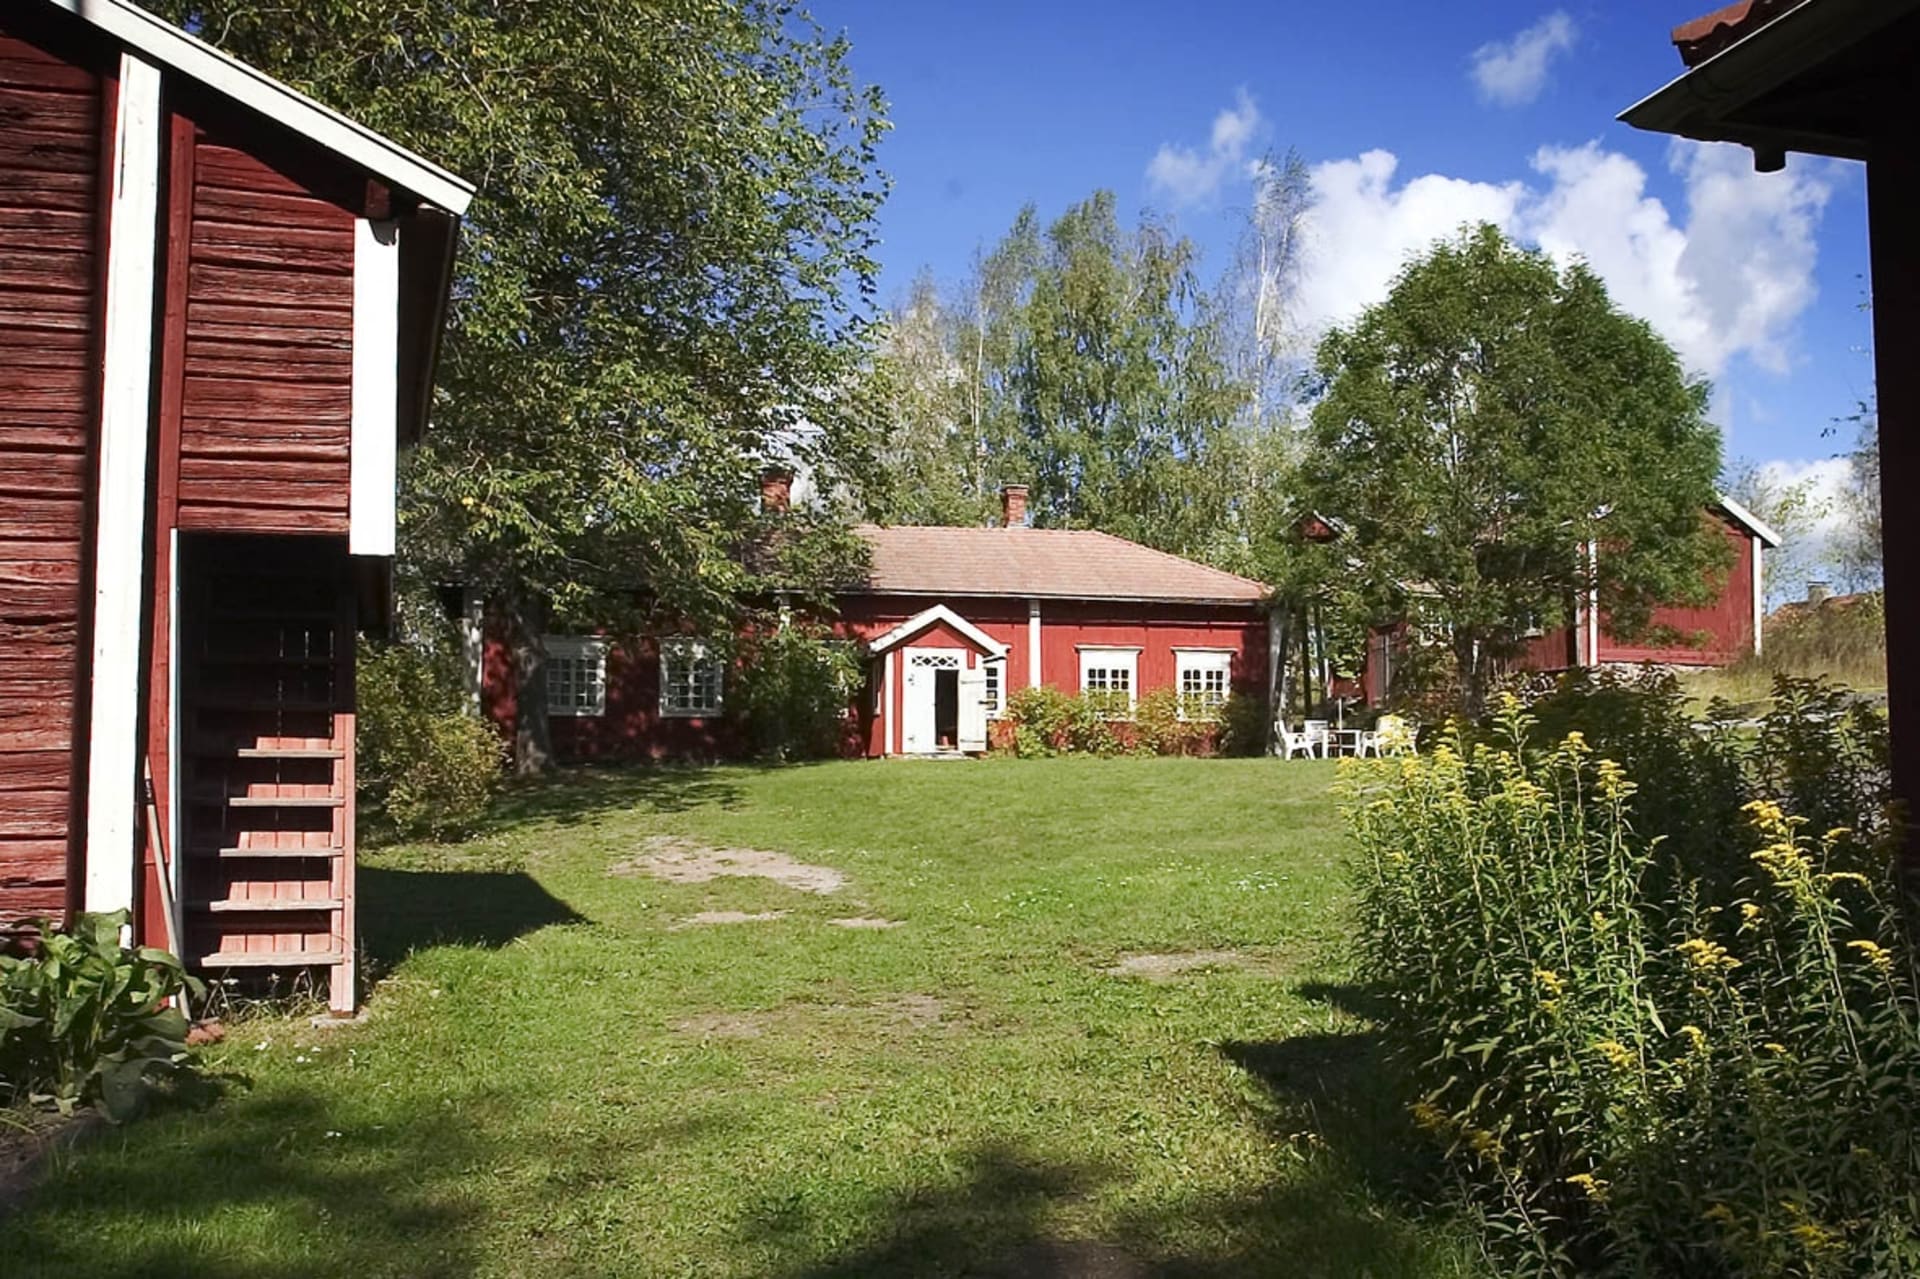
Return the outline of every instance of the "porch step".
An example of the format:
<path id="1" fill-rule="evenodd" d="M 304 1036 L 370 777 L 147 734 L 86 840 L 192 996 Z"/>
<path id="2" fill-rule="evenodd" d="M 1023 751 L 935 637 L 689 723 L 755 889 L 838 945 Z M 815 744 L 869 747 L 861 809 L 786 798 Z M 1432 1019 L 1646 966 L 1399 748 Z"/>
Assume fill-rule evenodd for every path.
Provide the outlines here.
<path id="1" fill-rule="evenodd" d="M 192 957 L 188 966 L 202 968 L 287 967 L 337 964 L 347 956 L 345 950 L 330 948 L 326 949 L 258 952 L 206 953 Z"/>
<path id="2" fill-rule="evenodd" d="M 290 760 L 338 760 L 344 758 L 344 750 L 331 748 L 279 748 L 243 747 L 232 750 L 226 757 L 239 759 Z"/>
<path id="3" fill-rule="evenodd" d="M 306 848 L 255 848 L 229 846 L 225 847 L 202 847 L 188 850 L 188 856 L 196 858 L 227 859 L 333 859 L 343 855 L 343 849 L 336 847 Z"/>
<path id="4" fill-rule="evenodd" d="M 342 908 L 343 900 L 335 898 L 302 899 L 227 899 L 189 903 L 190 910 L 202 913 L 250 913 L 304 911 L 329 911 Z"/>
<path id="5" fill-rule="evenodd" d="M 197 792 L 192 796 L 193 802 L 204 804 L 217 804 L 232 808 L 264 809 L 323 808 L 341 808 L 345 802 L 344 798 L 333 796 L 233 796 L 218 792 Z"/>

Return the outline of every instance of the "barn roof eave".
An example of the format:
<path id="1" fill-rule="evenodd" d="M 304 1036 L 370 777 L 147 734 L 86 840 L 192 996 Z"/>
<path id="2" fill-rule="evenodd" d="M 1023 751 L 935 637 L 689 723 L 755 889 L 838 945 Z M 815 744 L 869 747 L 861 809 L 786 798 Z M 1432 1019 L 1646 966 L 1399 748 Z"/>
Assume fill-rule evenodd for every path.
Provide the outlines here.
<path id="1" fill-rule="evenodd" d="M 46 0 L 166 67 L 232 99 L 454 216 L 463 216 L 475 192 L 475 186 L 383 136 L 124 0 Z"/>

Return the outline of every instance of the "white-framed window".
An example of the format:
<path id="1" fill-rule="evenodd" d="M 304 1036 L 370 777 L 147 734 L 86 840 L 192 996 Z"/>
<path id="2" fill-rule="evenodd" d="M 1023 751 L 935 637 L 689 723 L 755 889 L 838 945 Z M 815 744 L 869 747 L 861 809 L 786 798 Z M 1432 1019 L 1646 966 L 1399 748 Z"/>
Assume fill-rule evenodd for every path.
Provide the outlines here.
<path id="1" fill-rule="evenodd" d="M 1132 648 L 1082 647 L 1080 651 L 1080 687 L 1083 698 L 1093 705 L 1107 718 L 1126 719 L 1133 715 L 1137 692 L 1137 666 L 1139 649 Z"/>
<path id="2" fill-rule="evenodd" d="M 695 717 L 715 714 L 723 708 L 724 665 L 722 658 L 703 641 L 685 637 L 668 637 L 660 642 L 660 715 L 671 717 Z"/>
<path id="3" fill-rule="evenodd" d="M 1232 652 L 1222 650 L 1176 649 L 1176 688 L 1179 698 L 1179 714 L 1183 720 L 1209 720 L 1217 718 L 1230 692 Z"/>
<path id="4" fill-rule="evenodd" d="M 988 718 L 998 718 L 1004 715 L 1006 706 L 1006 662 L 1004 658 L 996 659 L 983 659 L 982 664 L 985 684 L 984 701 Z"/>
<path id="5" fill-rule="evenodd" d="M 583 637 L 546 636 L 544 642 L 547 656 L 546 667 L 547 710 L 550 717 L 597 717 L 605 714 L 607 641 Z"/>

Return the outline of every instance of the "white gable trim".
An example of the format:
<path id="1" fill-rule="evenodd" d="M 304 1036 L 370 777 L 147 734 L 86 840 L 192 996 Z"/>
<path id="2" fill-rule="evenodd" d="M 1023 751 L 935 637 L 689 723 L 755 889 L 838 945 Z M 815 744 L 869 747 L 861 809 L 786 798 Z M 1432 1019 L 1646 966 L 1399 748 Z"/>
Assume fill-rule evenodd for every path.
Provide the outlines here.
<path id="1" fill-rule="evenodd" d="M 1740 503 L 1728 495 L 1721 494 L 1718 499 L 1720 506 L 1740 524 L 1769 547 L 1778 548 L 1784 540 L 1781 535 L 1766 524 Z"/>
<path id="2" fill-rule="evenodd" d="M 872 653 L 884 653 L 937 622 L 942 621 L 992 657 L 1005 657 L 1007 646 L 995 640 L 945 605 L 935 605 L 912 617 L 870 642 L 869 649 Z"/>
<path id="3" fill-rule="evenodd" d="M 52 4 L 109 34 L 158 63 L 220 93 L 456 216 L 464 214 L 475 189 L 458 177 L 363 126 L 123 0 L 47 0 Z"/>

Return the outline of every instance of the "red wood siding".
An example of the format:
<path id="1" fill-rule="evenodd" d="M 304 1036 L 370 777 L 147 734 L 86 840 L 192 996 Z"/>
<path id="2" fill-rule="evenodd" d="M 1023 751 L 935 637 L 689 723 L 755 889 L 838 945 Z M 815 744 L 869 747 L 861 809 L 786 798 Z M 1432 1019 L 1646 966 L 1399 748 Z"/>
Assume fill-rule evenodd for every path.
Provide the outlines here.
<path id="1" fill-rule="evenodd" d="M 185 289 L 186 303 L 178 474 L 178 524 L 182 528 L 242 532 L 347 532 L 349 498 L 354 212 L 315 190 L 321 183 L 289 175 L 215 131 L 202 128 L 193 137 L 187 278 L 169 285 Z"/>
<path id="2" fill-rule="evenodd" d="M 20 39 L 0 33 L 0 920 L 32 914 L 60 915 L 69 904 L 73 834 L 81 771 L 75 763 L 82 740 L 85 564 L 97 386 L 103 140 L 109 135 L 103 80 Z"/>
<path id="3" fill-rule="evenodd" d="M 1603 621 L 1599 655 L 1601 663 L 1654 663 L 1684 665 L 1727 665 L 1752 652 L 1755 590 L 1751 533 L 1731 523 L 1720 523 L 1733 560 L 1713 602 L 1701 607 L 1663 607 L 1653 612 L 1653 626 L 1672 631 L 1678 638 L 1665 643 L 1638 642 L 1629 644 L 1618 641 L 1607 630 Z"/>

